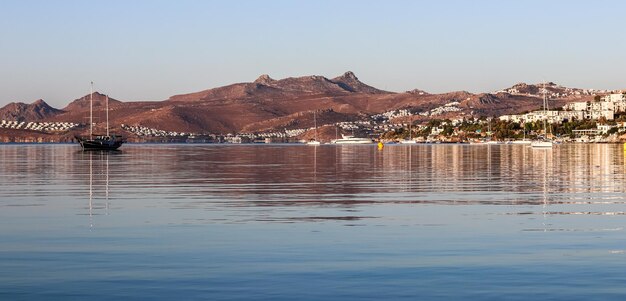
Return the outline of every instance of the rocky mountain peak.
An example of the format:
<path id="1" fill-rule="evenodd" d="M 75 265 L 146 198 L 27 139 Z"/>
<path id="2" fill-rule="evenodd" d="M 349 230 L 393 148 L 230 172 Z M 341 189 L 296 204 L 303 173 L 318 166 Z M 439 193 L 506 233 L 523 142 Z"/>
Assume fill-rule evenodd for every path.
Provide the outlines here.
<path id="1" fill-rule="evenodd" d="M 254 83 L 265 84 L 269 84 L 275 81 L 276 80 L 272 79 L 269 75 L 265 74 L 264 74 L 260 76 L 254 81 Z"/>
<path id="2" fill-rule="evenodd" d="M 0 119 L 10 120 L 25 121 L 34 121 L 42 119 L 48 117 L 53 116 L 61 112 L 61 111 L 50 106 L 46 102 L 40 99 L 30 104 L 26 104 L 21 102 L 13 102 L 1 108 L 0 109 Z"/>
<path id="3" fill-rule="evenodd" d="M 346 72 L 340 77 L 353 80 L 357 80 L 358 82 L 358 79 L 355 74 L 351 71 L 348 71 Z"/>
<path id="4" fill-rule="evenodd" d="M 331 81 L 335 83 L 341 87 L 345 90 L 350 92 L 365 93 L 388 93 L 390 92 L 383 91 L 362 83 L 353 72 L 347 71 L 342 75 L 338 77 L 332 79 Z"/>
<path id="5" fill-rule="evenodd" d="M 91 100 L 90 94 L 88 94 L 71 102 L 63 109 L 64 111 L 83 110 L 88 110 L 90 107 L 90 98 Z M 93 91 L 93 105 L 94 109 L 105 106 L 106 95 L 96 91 Z M 109 96 L 109 105 L 114 105 L 122 102 L 114 99 Z"/>
<path id="6" fill-rule="evenodd" d="M 405 92 L 409 94 L 424 95 L 429 95 L 429 93 L 423 90 L 419 89 L 412 89 L 414 90 L 407 91 Z"/>
<path id="7" fill-rule="evenodd" d="M 41 106 L 43 105 L 48 106 L 48 105 L 43 99 L 39 99 L 35 101 L 32 104 L 34 105 Z"/>

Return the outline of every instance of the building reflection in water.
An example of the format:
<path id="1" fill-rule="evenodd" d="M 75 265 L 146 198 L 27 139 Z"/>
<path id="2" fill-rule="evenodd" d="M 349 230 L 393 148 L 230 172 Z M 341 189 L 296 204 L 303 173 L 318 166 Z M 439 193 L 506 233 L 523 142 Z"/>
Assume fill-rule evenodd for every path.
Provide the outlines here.
<path id="1" fill-rule="evenodd" d="M 419 193 L 428 193 L 433 201 L 456 203 L 534 204 L 541 205 L 552 203 L 591 203 L 604 202 L 623 203 L 622 197 L 617 195 L 624 189 L 623 164 L 624 158 L 622 150 L 613 145 L 563 145 L 551 150 L 535 150 L 528 147 L 512 145 L 477 146 L 463 145 L 423 145 L 403 146 L 399 145 L 385 148 L 382 154 L 371 157 L 366 149 L 358 152 L 356 148 L 341 149 L 341 162 L 344 169 L 360 158 L 372 158 L 371 164 L 377 169 L 370 179 L 376 179 L 379 191 L 396 190 L 414 194 L 411 201 L 418 202 L 428 202 L 429 198 L 421 198 Z M 364 169 L 361 173 L 354 173 L 351 177 L 358 179 L 368 171 Z M 480 192 L 495 192 L 490 195 L 478 197 Z M 376 190 L 374 185 L 367 188 Z M 472 197 L 476 191 L 476 199 Z"/>
<path id="2" fill-rule="evenodd" d="M 277 208 L 288 210 L 303 210 L 312 206 L 354 210 L 369 204 L 505 205 L 540 206 L 533 209 L 547 216 L 567 214 L 620 214 L 625 211 L 623 193 L 625 186 L 625 153 L 622 145 L 598 144 L 564 144 L 549 150 L 539 150 L 517 145 L 389 145 L 380 151 L 374 146 L 325 145 L 318 146 L 276 145 L 151 145 L 130 147 L 122 153 L 76 152 L 75 148 L 59 146 L 37 146 L 3 147 L 0 152 L 4 185 L 0 195 L 7 200 L 23 196 L 23 187 L 30 187 L 32 196 L 38 197 L 38 185 L 32 184 L 32 178 L 55 189 L 44 194 L 62 197 L 77 197 L 83 202 L 88 198 L 88 208 L 81 211 L 93 217 L 110 212 L 110 185 L 115 184 L 116 205 L 131 206 L 125 200 L 144 200 L 159 208 L 196 209 L 213 212 L 267 210 L 262 214 L 270 214 Z M 80 183 L 80 189 L 63 189 L 59 187 L 73 188 L 74 183 Z"/>

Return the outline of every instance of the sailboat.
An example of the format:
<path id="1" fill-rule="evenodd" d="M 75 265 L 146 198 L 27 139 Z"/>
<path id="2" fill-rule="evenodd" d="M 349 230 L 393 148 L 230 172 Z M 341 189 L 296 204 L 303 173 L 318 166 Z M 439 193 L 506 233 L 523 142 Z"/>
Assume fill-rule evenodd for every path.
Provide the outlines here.
<path id="1" fill-rule="evenodd" d="M 547 102 L 546 87 L 544 82 L 543 87 L 543 101 L 544 115 L 543 122 L 544 138 L 540 140 L 536 140 L 531 142 L 531 147 L 536 148 L 552 148 L 554 143 L 553 141 L 549 140 L 544 136 L 547 136 Z"/>
<path id="2" fill-rule="evenodd" d="M 529 145 L 532 143 L 531 141 L 526 139 L 526 135 L 525 124 L 524 122 L 522 126 L 523 132 L 523 138 L 520 140 L 515 140 L 511 141 L 511 144 L 516 144 Z"/>
<path id="3" fill-rule="evenodd" d="M 106 97 L 106 135 L 93 135 L 93 82 L 91 83 L 90 104 L 90 128 L 89 137 L 85 137 L 75 136 L 75 137 L 81 146 L 83 150 L 117 150 L 125 141 L 122 136 L 119 136 L 114 134 L 110 134 L 109 129 L 109 107 L 108 109 L 109 99 L 107 94 Z"/>
<path id="4" fill-rule="evenodd" d="M 321 144 L 319 140 L 318 139 L 317 130 L 316 115 L 316 111 L 314 111 L 314 132 L 315 136 L 314 140 L 311 140 L 307 142 L 307 145 L 319 145 Z"/>
<path id="5" fill-rule="evenodd" d="M 409 130 L 410 136 L 408 140 L 406 139 L 400 141 L 401 144 L 416 144 L 417 142 L 417 141 L 413 139 L 412 132 L 412 119 L 409 124 Z"/>
<path id="6" fill-rule="evenodd" d="M 488 129 L 487 133 L 489 136 L 485 142 L 483 143 L 490 145 L 498 144 L 502 144 L 502 142 L 497 140 L 497 137 L 494 132 L 492 132 L 491 126 L 492 118 L 488 118 Z"/>

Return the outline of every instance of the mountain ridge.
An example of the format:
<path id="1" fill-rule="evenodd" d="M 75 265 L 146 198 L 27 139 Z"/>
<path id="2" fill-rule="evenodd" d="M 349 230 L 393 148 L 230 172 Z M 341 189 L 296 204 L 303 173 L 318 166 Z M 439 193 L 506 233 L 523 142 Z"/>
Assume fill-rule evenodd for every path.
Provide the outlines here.
<path id="1" fill-rule="evenodd" d="M 18 102 L 12 102 L 1 108 L 0 109 L 0 119 L 7 120 L 25 121 L 36 120 L 44 119 L 48 117 L 51 117 L 61 112 L 61 110 L 54 108 L 49 105 L 42 99 L 39 99 L 29 104 Z"/>
<path id="2" fill-rule="evenodd" d="M 330 79 L 323 76 L 315 75 L 274 79 L 265 74 L 251 82 L 237 83 L 190 93 L 173 95 L 166 100 L 141 102 L 135 101 L 125 102 L 110 97 L 109 102 L 111 123 L 115 126 L 123 124 L 145 126 L 169 131 L 190 132 L 232 133 L 244 130 L 249 131 L 282 130 L 290 126 L 308 125 L 312 114 L 299 114 L 313 110 L 328 112 L 328 122 L 339 122 L 342 118 L 353 121 L 357 117 L 406 108 L 430 118 L 438 118 L 429 112 L 450 104 L 456 108 L 442 115 L 449 118 L 466 117 L 495 116 L 503 114 L 512 114 L 540 108 L 542 103 L 541 95 L 542 84 L 531 84 L 519 83 L 505 89 L 488 93 L 473 93 L 461 91 L 433 94 L 417 89 L 399 93 L 381 90 L 364 83 L 350 70 L 341 75 Z M 0 118 L 34 121 L 66 121 L 84 124 L 89 110 L 89 94 L 69 102 L 62 110 L 53 108 L 42 102 L 30 106 L 49 107 L 40 114 L 34 109 L 17 109 L 10 104 L 0 109 Z M 550 82 L 545 84 L 553 107 L 575 100 L 590 100 L 598 90 L 567 88 Z M 104 94 L 94 91 L 94 116 L 97 122 L 104 119 Z"/>

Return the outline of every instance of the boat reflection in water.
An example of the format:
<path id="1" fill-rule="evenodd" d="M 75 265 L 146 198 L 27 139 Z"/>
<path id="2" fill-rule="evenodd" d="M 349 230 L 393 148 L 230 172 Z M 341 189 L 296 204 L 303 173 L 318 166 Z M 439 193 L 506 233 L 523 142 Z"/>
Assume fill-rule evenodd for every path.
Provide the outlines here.
<path id="1" fill-rule="evenodd" d="M 109 152 L 100 150 L 102 151 L 79 152 L 80 156 L 82 156 L 83 162 L 88 160 L 89 172 L 88 195 L 88 212 L 90 223 L 90 228 L 94 227 L 93 219 L 94 215 L 97 215 L 96 211 L 104 210 L 104 215 L 109 215 L 109 209 L 110 205 L 109 198 L 109 156 L 114 153 Z M 105 204 L 97 204 L 94 200 L 102 199 Z M 98 190 L 94 190 L 94 187 L 103 187 L 105 191 Z"/>
<path id="2" fill-rule="evenodd" d="M 624 277 L 626 248 L 623 243 L 626 206 L 626 164 L 621 144 L 564 144 L 549 150 L 536 150 L 523 145 L 389 145 L 380 150 L 372 145 L 363 147 L 286 145 L 166 145 L 130 145 L 122 152 L 78 152 L 75 145 L 5 145 L 0 147 L 0 270 L 0 291 L 5 300 L 91 299 L 96 300 L 170 300 L 180 298 L 198 300 L 332 300 L 339 299 L 414 300 L 535 300 L 616 300 L 625 295 Z M 86 227 L 87 213 L 92 228 Z"/>

